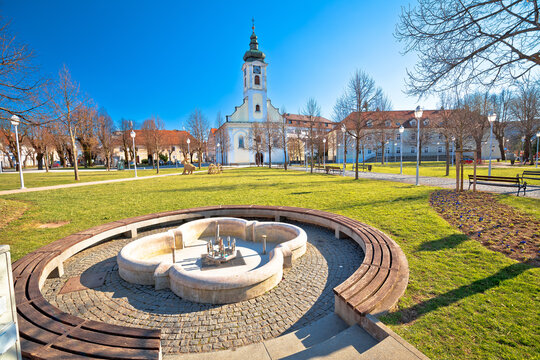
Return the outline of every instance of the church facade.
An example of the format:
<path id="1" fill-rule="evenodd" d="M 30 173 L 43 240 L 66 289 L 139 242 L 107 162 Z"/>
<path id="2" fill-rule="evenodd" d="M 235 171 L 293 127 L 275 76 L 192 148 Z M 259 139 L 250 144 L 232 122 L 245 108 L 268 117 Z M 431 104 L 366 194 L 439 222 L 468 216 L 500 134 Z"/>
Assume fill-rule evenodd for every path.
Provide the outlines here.
<path id="1" fill-rule="evenodd" d="M 269 156 L 268 151 L 257 146 L 253 129 L 254 124 L 268 121 L 279 122 L 285 121 L 277 108 L 273 106 L 267 95 L 267 64 L 265 60 L 265 55 L 258 47 L 258 41 L 253 28 L 253 32 L 250 38 L 250 49 L 245 53 L 243 58 L 244 62 L 241 70 L 243 78 L 243 103 L 235 108 L 234 112 L 226 117 L 226 121 L 220 130 L 225 132 L 227 140 L 227 148 L 223 150 L 223 162 L 231 164 L 245 164 L 261 162 L 266 162 Z M 272 162 L 284 163 L 283 149 L 274 149 L 272 153 Z"/>

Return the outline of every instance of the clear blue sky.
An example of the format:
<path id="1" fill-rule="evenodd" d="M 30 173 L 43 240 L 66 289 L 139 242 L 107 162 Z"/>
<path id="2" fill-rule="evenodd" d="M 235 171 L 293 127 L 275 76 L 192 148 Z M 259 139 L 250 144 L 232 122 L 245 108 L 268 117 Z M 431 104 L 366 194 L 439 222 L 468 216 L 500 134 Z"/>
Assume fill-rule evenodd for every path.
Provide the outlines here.
<path id="1" fill-rule="evenodd" d="M 218 111 L 225 115 L 231 114 L 242 101 L 241 67 L 243 54 L 248 48 L 251 31 L 251 18 L 255 16 L 255 24 L 261 50 L 265 52 L 268 65 L 268 95 L 274 105 L 293 113 L 297 113 L 311 96 L 321 105 L 323 116 L 332 118 L 332 107 L 356 68 L 362 69 L 371 75 L 389 96 L 395 109 L 414 109 L 418 101 L 403 94 L 406 67 L 412 67 L 416 59 L 414 55 L 401 56 L 401 46 L 392 35 L 402 6 L 408 6 L 409 1 L 260 1 L 242 2 L 220 1 L 56 1 L 0 0 L 0 14 L 7 20 L 11 20 L 11 28 L 21 40 L 33 48 L 44 73 L 54 77 L 64 62 L 85 91 L 117 121 L 123 117 L 140 122 L 152 115 L 161 116 L 168 129 L 182 129 L 189 114 L 196 107 L 200 108 L 213 125 Z M 437 101 L 430 99 L 420 101 L 425 108 L 433 108 Z"/>

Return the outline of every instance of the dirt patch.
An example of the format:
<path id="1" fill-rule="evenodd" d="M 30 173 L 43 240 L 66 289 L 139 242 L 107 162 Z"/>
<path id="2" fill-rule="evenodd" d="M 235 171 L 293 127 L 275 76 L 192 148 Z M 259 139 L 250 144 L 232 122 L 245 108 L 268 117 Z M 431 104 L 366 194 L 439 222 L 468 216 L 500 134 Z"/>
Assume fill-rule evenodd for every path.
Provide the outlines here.
<path id="1" fill-rule="evenodd" d="M 56 228 L 69 224 L 69 221 L 58 221 L 60 222 L 47 223 L 43 223 L 45 224 L 39 223 L 35 224 L 35 227 L 40 229 L 51 228 Z"/>
<path id="2" fill-rule="evenodd" d="M 12 221 L 16 220 L 22 216 L 28 207 L 28 205 L 24 203 L 16 201 L 0 199 L 0 229 L 5 227 Z"/>
<path id="3" fill-rule="evenodd" d="M 500 252 L 513 259 L 520 261 L 527 261 L 534 266 L 540 266 L 540 220 L 522 212 L 510 206 L 497 202 L 492 194 L 481 192 L 465 192 L 457 193 L 453 191 L 442 190 L 433 192 L 430 199 L 430 204 L 443 218 L 470 238 L 480 242 L 489 249 Z"/>

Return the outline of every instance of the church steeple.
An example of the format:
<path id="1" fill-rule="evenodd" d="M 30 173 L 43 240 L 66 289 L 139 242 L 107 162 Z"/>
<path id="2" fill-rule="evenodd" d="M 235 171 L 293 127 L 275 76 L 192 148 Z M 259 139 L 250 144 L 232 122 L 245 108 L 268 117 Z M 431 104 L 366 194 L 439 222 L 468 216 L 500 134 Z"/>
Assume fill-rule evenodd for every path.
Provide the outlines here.
<path id="1" fill-rule="evenodd" d="M 246 62 L 250 62 L 258 60 L 264 62 L 265 54 L 261 51 L 258 48 L 258 44 L 257 37 L 254 30 L 255 28 L 254 23 L 254 19 L 252 19 L 252 34 L 250 38 L 250 50 L 246 51 L 244 55 L 243 60 Z"/>

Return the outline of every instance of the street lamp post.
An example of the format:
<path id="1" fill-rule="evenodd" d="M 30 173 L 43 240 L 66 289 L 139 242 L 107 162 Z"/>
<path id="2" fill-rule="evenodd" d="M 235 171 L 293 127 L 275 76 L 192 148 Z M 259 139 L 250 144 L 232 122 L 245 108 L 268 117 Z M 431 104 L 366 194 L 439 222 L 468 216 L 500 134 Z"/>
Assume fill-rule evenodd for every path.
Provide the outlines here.
<path id="1" fill-rule="evenodd" d="M 219 155 L 220 143 L 217 143 L 217 147 L 216 160 L 218 163 L 219 165 Z"/>
<path id="2" fill-rule="evenodd" d="M 137 169 L 136 162 L 137 162 L 136 158 L 136 154 L 135 141 L 136 133 L 132 130 L 130 134 L 130 137 L 131 135 L 133 141 L 134 165 L 135 177 L 137 177 Z M 158 160 L 159 162 L 159 159 Z"/>
<path id="3" fill-rule="evenodd" d="M 536 133 L 537 146 L 536 159 L 536 166 L 534 167 L 538 168 L 539 149 L 540 135 L 540 131 Z"/>
<path id="4" fill-rule="evenodd" d="M 190 142 L 191 142 L 189 138 L 187 140 L 188 151 L 189 161 L 191 164 L 191 160 L 190 147 Z"/>
<path id="5" fill-rule="evenodd" d="M 326 138 L 323 138 L 323 166 L 325 166 L 325 150 Z"/>
<path id="6" fill-rule="evenodd" d="M 346 142 L 345 139 L 346 129 L 345 125 L 342 125 L 341 129 L 343 133 L 343 169 L 342 176 L 345 176 L 346 165 L 345 160 Z"/>
<path id="7" fill-rule="evenodd" d="M 396 155 L 397 157 L 396 150 L 397 144 L 398 143 L 394 142 L 394 152 L 393 150 L 394 156 L 394 162 L 396 162 Z"/>
<path id="8" fill-rule="evenodd" d="M 436 149 L 437 153 L 437 162 L 439 162 L 439 148 L 440 142 L 437 142 L 437 151 Z"/>
<path id="9" fill-rule="evenodd" d="M 451 159 L 451 166 L 455 165 L 454 164 L 454 149 L 455 137 L 452 137 L 451 140 L 452 140 L 452 144 Z"/>
<path id="10" fill-rule="evenodd" d="M 416 175 L 416 184 L 418 187 L 419 183 L 419 171 L 420 151 L 419 147 L 420 145 L 420 122 L 423 112 L 422 108 L 418 105 L 415 111 L 415 117 L 417 121 L 417 154 Z"/>
<path id="11" fill-rule="evenodd" d="M 491 176 L 492 162 L 492 144 L 493 130 L 493 126 L 494 122 L 496 119 L 496 114 L 492 112 L 488 115 L 488 120 L 490 124 L 490 143 L 489 148 L 490 146 L 489 153 L 489 159 L 488 176 Z"/>
<path id="12" fill-rule="evenodd" d="M 14 126 L 15 130 L 16 143 L 17 147 L 18 159 L 19 170 L 21 189 L 25 189 L 23 175 L 22 171 L 21 154 L 18 136 L 18 128 L 19 122 L 20 124 L 19 118 L 16 114 L 11 117 L 11 124 Z"/>
<path id="13" fill-rule="evenodd" d="M 402 124 L 399 129 L 400 137 L 400 175 L 404 174 L 403 173 L 402 169 L 403 155 L 403 138 L 404 128 Z"/>
<path id="14" fill-rule="evenodd" d="M 521 146 L 520 159 L 523 164 L 524 162 L 523 158 L 524 156 L 524 148 L 525 136 L 522 136 L 521 141 L 522 142 Z"/>

